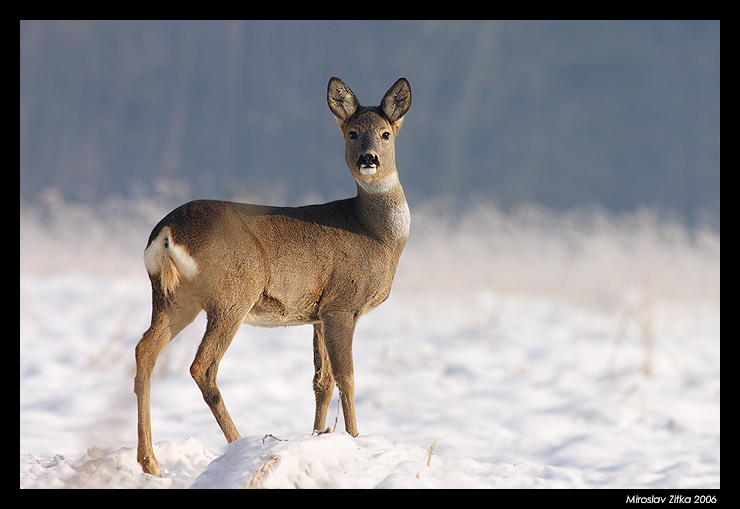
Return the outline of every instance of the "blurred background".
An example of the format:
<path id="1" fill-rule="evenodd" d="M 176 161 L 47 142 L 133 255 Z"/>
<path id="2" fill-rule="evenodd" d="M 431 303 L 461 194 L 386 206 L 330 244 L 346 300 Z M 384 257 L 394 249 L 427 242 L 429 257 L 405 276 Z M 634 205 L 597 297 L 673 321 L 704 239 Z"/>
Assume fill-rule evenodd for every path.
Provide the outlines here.
<path id="1" fill-rule="evenodd" d="M 164 192 L 179 202 L 187 198 L 249 199 L 268 204 L 295 205 L 354 196 L 355 186 L 344 165 L 342 139 L 324 98 L 328 78 L 339 75 L 366 105 L 376 105 L 389 86 L 401 75 L 410 79 L 414 100 L 397 143 L 397 164 L 412 208 L 443 199 L 452 209 L 485 200 L 506 212 L 532 202 L 557 212 L 595 206 L 618 215 L 646 207 L 668 213 L 692 228 L 697 224 L 720 230 L 720 21 L 20 21 L 20 206 L 48 200 L 51 188 L 57 200 L 92 204 Z"/>
<path id="2" fill-rule="evenodd" d="M 214 198 L 293 206 L 355 196 L 356 186 L 345 165 L 342 136 L 325 102 L 328 78 L 341 77 L 365 105 L 375 105 L 400 75 L 410 80 L 414 98 L 396 143 L 397 165 L 412 214 L 411 230 L 388 301 L 362 319 L 355 336 L 358 408 L 366 430 L 425 447 L 439 436 L 441 457 L 470 457 L 499 464 L 568 466 L 592 487 L 648 487 L 719 487 L 720 361 L 720 22 L 710 21 L 20 21 L 20 272 L 21 484 L 24 463 L 48 476 L 33 457 L 79 458 L 92 444 L 112 450 L 135 445 L 134 348 L 151 317 L 151 291 L 142 256 L 151 229 L 169 210 L 189 199 Z M 310 326 L 273 331 L 244 326 L 223 362 L 218 379 L 243 434 L 294 432 L 312 421 Z M 223 436 L 187 372 L 206 322 L 202 315 L 159 357 L 153 407 L 155 441 L 195 437 L 213 451 L 224 450 Z"/>

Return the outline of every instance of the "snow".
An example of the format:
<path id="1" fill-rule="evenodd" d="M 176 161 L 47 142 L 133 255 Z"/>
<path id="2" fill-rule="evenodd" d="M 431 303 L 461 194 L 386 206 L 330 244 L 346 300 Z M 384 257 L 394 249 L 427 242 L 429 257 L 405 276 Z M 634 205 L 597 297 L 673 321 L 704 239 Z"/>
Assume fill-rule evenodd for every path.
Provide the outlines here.
<path id="1" fill-rule="evenodd" d="M 141 255 L 150 229 L 168 210 L 169 205 L 149 200 L 112 201 L 97 208 L 66 203 L 52 191 L 36 204 L 20 204 L 20 488 L 295 488 L 720 488 L 720 315 L 719 234 L 702 228 L 691 230 L 647 211 L 616 217 L 600 211 L 555 214 L 535 207 L 506 214 L 487 204 L 460 214 L 412 205 L 411 239 L 401 260 L 391 297 L 358 323 L 354 344 L 359 437 L 346 435 L 334 395 L 327 423 L 338 420 L 336 433 L 311 437 L 313 414 L 311 327 L 265 329 L 243 326 L 222 362 L 218 386 L 243 438 L 228 445 L 187 370 L 206 324 L 202 315 L 165 349 L 158 362 L 152 385 L 152 429 L 162 477 L 144 474 L 136 462 L 136 401 L 133 393 L 134 347 L 149 324 L 151 294 Z"/>

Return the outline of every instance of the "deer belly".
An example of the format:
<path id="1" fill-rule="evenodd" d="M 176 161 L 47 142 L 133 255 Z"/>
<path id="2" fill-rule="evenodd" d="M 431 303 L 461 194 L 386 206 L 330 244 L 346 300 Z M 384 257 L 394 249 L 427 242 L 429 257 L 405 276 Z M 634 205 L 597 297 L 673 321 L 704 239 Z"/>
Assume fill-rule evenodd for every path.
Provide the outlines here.
<path id="1" fill-rule="evenodd" d="M 272 327 L 301 325 L 315 323 L 319 322 L 318 313 L 318 302 L 312 303 L 289 303 L 270 295 L 263 293 L 259 300 L 256 302 L 246 316 L 244 322 L 251 325 L 262 327 Z"/>

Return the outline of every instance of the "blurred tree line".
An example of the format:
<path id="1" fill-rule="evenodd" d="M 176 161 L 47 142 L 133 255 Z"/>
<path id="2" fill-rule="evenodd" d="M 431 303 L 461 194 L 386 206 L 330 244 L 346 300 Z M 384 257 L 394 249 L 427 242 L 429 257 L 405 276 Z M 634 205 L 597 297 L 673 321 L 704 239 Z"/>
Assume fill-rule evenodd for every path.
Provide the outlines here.
<path id="1" fill-rule="evenodd" d="M 700 219 L 719 227 L 720 119 L 720 21 L 569 22 L 485 21 L 20 21 L 20 200 L 33 200 L 47 185 L 59 189 L 66 198 L 94 202 L 115 193 L 145 192 L 155 181 L 186 184 L 191 197 L 227 198 L 242 196 L 294 205 L 310 201 L 342 198 L 354 193 L 354 185 L 344 168 L 342 139 L 325 103 L 325 86 L 332 74 L 343 78 L 364 104 L 376 104 L 395 79 L 405 75 L 412 84 L 413 104 L 397 144 L 398 167 L 409 198 L 417 202 L 441 196 L 460 201 L 485 198 L 507 208 L 529 201 L 557 209 L 597 204 L 617 213 L 643 206 L 677 210 L 689 221 Z"/>

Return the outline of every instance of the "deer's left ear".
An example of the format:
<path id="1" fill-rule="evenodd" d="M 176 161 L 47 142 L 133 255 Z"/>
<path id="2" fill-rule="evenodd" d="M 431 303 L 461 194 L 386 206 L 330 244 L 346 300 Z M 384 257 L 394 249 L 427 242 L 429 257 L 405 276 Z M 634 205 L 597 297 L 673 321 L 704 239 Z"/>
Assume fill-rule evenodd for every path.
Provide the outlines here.
<path id="1" fill-rule="evenodd" d="M 391 88 L 387 91 L 382 100 L 380 106 L 383 111 L 392 123 L 396 124 L 400 121 L 410 108 L 411 102 L 411 88 L 407 79 L 402 77 L 397 80 Z"/>

